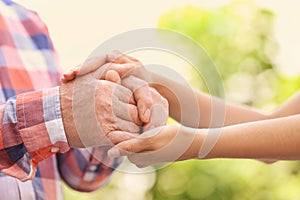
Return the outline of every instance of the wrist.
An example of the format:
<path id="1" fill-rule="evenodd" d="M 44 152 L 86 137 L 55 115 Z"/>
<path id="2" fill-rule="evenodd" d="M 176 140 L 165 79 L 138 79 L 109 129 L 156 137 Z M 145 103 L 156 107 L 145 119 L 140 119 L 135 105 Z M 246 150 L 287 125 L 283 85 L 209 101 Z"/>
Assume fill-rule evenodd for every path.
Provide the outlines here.
<path id="1" fill-rule="evenodd" d="M 60 86 L 59 90 L 60 100 L 60 106 L 63 124 L 68 143 L 71 147 L 82 147 L 83 145 L 80 139 L 74 122 L 73 113 L 73 89 L 74 84 L 72 83 L 67 83 L 69 84 L 64 84 Z"/>
<path id="2" fill-rule="evenodd" d="M 180 158 L 180 160 L 199 159 L 199 153 L 203 142 L 205 138 L 205 133 L 202 129 L 198 129 L 187 127 L 181 126 L 181 129 L 180 134 L 183 134 L 185 138 L 190 138 L 189 141 L 189 145 L 184 153 Z"/>
<path id="3" fill-rule="evenodd" d="M 190 150 L 190 159 L 199 159 L 199 154 L 204 140 L 206 136 L 205 130 L 203 129 L 194 129 L 194 139 L 191 145 Z"/>

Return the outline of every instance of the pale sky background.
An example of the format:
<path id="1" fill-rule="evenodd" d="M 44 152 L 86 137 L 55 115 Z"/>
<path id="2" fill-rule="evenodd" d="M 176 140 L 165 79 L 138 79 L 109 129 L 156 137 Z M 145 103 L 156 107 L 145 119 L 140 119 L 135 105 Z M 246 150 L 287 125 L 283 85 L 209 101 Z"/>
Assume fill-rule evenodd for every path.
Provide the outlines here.
<path id="1" fill-rule="evenodd" d="M 149 1 L 143 0 L 129 0 L 125 1 L 111 0 L 104 1 L 102 0 L 44 0 L 14 0 L 17 2 L 38 12 L 48 27 L 56 48 L 59 54 L 61 64 L 67 69 L 82 62 L 94 48 L 110 37 L 117 34 L 139 28 L 152 27 L 156 27 L 159 17 L 165 12 L 175 7 L 180 7 L 188 5 L 196 5 L 209 8 L 213 8 L 229 2 L 224 0 L 163 0 L 153 0 Z M 300 41 L 299 37 L 300 33 L 300 25 L 298 20 L 300 16 L 299 8 L 300 2 L 292 0 L 256 0 L 257 4 L 274 10 L 277 15 L 276 26 L 276 36 L 280 45 L 280 51 L 277 60 L 280 70 L 289 75 L 294 75 L 300 72 L 300 63 L 299 59 Z"/>

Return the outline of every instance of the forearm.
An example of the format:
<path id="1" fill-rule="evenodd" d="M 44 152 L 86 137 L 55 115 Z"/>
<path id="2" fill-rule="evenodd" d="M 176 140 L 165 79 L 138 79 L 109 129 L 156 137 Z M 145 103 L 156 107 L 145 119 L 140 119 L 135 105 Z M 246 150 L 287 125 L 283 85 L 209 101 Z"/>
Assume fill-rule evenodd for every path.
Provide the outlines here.
<path id="1" fill-rule="evenodd" d="M 265 120 L 271 117 L 258 111 L 247 106 L 237 105 L 229 103 L 222 99 L 216 98 L 197 90 L 193 89 L 190 87 L 181 83 L 177 82 L 155 73 L 151 73 L 151 81 L 155 84 L 150 84 L 161 94 L 168 100 L 169 106 L 170 116 L 182 124 L 186 126 L 197 128 L 219 127 L 248 122 L 252 121 Z M 197 123 L 194 121 L 197 120 Z"/>
<path id="2" fill-rule="evenodd" d="M 120 142 L 120 138 L 125 137 L 128 133 L 120 131 L 115 133 L 110 137 L 113 143 L 117 144 L 115 148 L 111 149 L 108 154 L 116 157 L 124 155 L 128 156 L 130 161 L 140 166 L 146 166 L 160 163 L 201 158 L 201 159 L 220 158 L 240 158 L 266 160 L 300 160 L 300 114 L 288 117 L 251 122 L 219 128 L 199 129 L 184 127 L 178 124 L 169 125 L 153 131 L 145 132 L 142 137 L 136 137 L 129 140 L 125 140 Z"/>
<path id="3" fill-rule="evenodd" d="M 263 159 L 289 160 L 300 159 L 300 127 L 299 123 L 300 119 L 300 115 L 295 115 L 293 116 L 248 123 L 230 126 L 220 129 L 220 136 L 212 151 L 208 154 L 206 158 L 240 158 Z M 203 130 L 199 130 L 199 134 L 203 134 Z M 208 135 L 210 133 L 206 131 Z"/>
<path id="4" fill-rule="evenodd" d="M 245 105 L 240 105 L 227 102 L 225 100 L 215 97 L 209 95 L 199 91 L 194 91 L 197 95 L 199 109 L 201 113 L 200 128 L 214 128 L 221 127 L 222 124 L 213 122 L 214 118 L 213 114 L 221 115 L 219 116 L 223 118 L 223 126 L 228 126 L 236 124 L 244 123 L 249 122 L 269 119 L 270 116 L 259 111 L 255 109 Z"/>
<path id="5" fill-rule="evenodd" d="M 280 107 L 270 114 L 266 114 L 257 110 L 244 105 L 239 105 L 230 103 L 226 103 L 226 115 L 224 123 L 225 126 L 255 121 L 271 119 L 279 118 L 294 115 L 300 114 L 300 92 L 298 92 L 283 104 Z M 211 119 L 210 115 L 212 106 L 210 102 L 211 97 L 206 94 L 197 91 L 199 102 L 199 109 L 201 110 L 201 114 L 203 117 L 201 122 L 205 125 L 203 126 L 206 127 L 209 125 L 209 119 Z M 218 101 L 223 101 L 222 99 Z M 203 115 L 206 115 L 205 118 Z"/>

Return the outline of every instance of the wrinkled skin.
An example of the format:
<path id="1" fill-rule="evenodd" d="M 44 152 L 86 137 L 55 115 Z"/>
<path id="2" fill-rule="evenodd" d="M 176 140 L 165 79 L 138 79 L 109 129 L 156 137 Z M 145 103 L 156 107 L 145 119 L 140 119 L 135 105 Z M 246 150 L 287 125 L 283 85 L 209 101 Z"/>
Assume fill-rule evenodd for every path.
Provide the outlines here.
<path id="1" fill-rule="evenodd" d="M 139 126 L 143 126 L 142 130 L 146 131 L 166 124 L 168 113 L 168 102 L 154 89 L 150 87 L 147 82 L 134 76 L 128 76 L 132 70 L 141 67 L 142 64 L 137 60 L 131 57 L 117 53 L 119 56 L 114 55 L 113 58 L 105 59 L 116 63 L 106 63 L 100 67 L 96 65 L 103 64 L 103 58 L 99 57 L 95 58 L 91 58 L 84 64 L 68 71 L 63 75 L 62 80 L 63 84 L 61 88 L 61 103 L 63 119 L 69 142 L 72 147 L 85 147 L 107 145 L 112 145 L 106 136 L 111 132 L 119 130 L 128 132 L 137 136 L 141 130 Z M 94 97 L 94 107 L 88 106 L 86 102 L 90 102 Z M 84 115 L 84 113 L 93 113 L 94 109 L 94 115 Z M 76 96 L 76 102 L 72 99 Z M 86 94 L 94 94 L 94 96 Z M 97 118 L 97 120 L 90 120 Z"/>
<path id="2" fill-rule="evenodd" d="M 133 133 L 138 133 L 141 122 L 138 117 L 138 113 L 132 93 L 130 90 L 116 83 L 106 80 L 98 80 L 97 78 L 102 70 L 99 69 L 94 72 L 76 78 L 75 80 L 67 82 L 60 87 L 62 117 L 68 141 L 71 147 L 90 147 L 108 145 L 110 144 L 106 137 L 109 132 L 115 130 L 127 130 Z"/>

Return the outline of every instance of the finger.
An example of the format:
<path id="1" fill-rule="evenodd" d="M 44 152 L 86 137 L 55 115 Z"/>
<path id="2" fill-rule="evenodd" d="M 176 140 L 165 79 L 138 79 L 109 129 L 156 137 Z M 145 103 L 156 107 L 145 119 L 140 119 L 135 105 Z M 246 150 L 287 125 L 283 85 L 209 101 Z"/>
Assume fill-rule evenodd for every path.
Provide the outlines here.
<path id="1" fill-rule="evenodd" d="M 136 102 L 134 98 L 133 94 L 130 89 L 127 88 L 121 85 L 117 85 L 115 88 L 114 95 L 121 101 L 125 103 L 129 103 L 135 105 L 136 105 Z"/>
<path id="2" fill-rule="evenodd" d="M 133 62 L 137 63 L 138 60 L 132 57 L 126 56 L 122 56 L 122 52 L 116 50 L 107 54 L 103 54 L 97 55 L 94 54 L 87 58 L 82 65 L 76 67 L 64 73 L 63 78 L 62 76 L 61 81 L 65 83 L 72 80 L 77 76 L 75 75 L 83 75 L 92 72 L 96 70 L 106 63 L 108 62 L 117 61 L 119 57 L 120 58 L 119 63 L 133 63 Z M 119 69 L 115 71 L 117 71 L 122 75 L 127 72 L 128 72 L 128 68 L 126 69 L 127 68 L 123 69 Z"/>
<path id="3" fill-rule="evenodd" d="M 106 77 L 107 72 L 112 71 L 110 70 L 116 71 L 119 75 L 121 77 L 128 73 L 134 69 L 135 69 L 135 65 L 131 64 L 119 64 L 111 63 L 107 63 L 105 64 L 94 71 L 93 70 L 92 75 L 97 79 L 105 79 Z"/>
<path id="4" fill-rule="evenodd" d="M 63 77 L 61 77 L 60 80 L 62 83 L 67 83 L 69 81 Z"/>
<path id="5" fill-rule="evenodd" d="M 121 84 L 128 88 L 133 92 L 135 100 L 136 100 L 138 108 L 139 116 L 141 120 L 145 123 L 148 123 L 150 120 L 150 110 L 152 106 L 153 102 L 151 94 L 150 88 L 147 82 L 141 79 L 137 78 L 133 76 L 129 76 L 129 77 L 123 79 Z"/>
<path id="6" fill-rule="evenodd" d="M 76 75 L 77 77 L 78 71 L 78 70 L 80 66 L 77 66 L 73 68 L 68 70 L 69 71 L 64 72 L 63 76 L 61 77 L 61 81 L 64 83 L 66 83 L 74 79 L 75 79 Z"/>
<path id="7" fill-rule="evenodd" d="M 130 121 L 135 123 L 137 125 L 141 126 L 142 124 L 142 123 L 139 118 L 137 108 L 135 105 L 129 104 L 118 100 L 113 102 L 113 111 L 114 113 L 117 117 L 126 121 Z"/>
<path id="8" fill-rule="evenodd" d="M 62 75 L 67 76 L 69 75 L 70 76 L 78 73 L 79 69 L 80 69 L 81 65 L 78 65 L 70 69 L 63 73 L 65 74 Z"/>
<path id="9" fill-rule="evenodd" d="M 148 131 L 158 127 L 164 126 L 167 122 L 167 117 L 168 117 L 164 109 L 159 105 L 154 105 L 151 110 L 151 117 L 150 122 L 145 125 L 144 124 L 143 131 Z"/>
<path id="10" fill-rule="evenodd" d="M 138 153 L 143 151 L 144 149 L 143 140 L 137 138 L 133 138 L 135 139 L 126 140 L 122 142 L 117 144 L 115 147 L 111 148 L 108 152 L 108 156 L 113 157 L 127 156 L 132 154 L 133 153 Z M 125 132 L 124 134 L 126 134 Z"/>
<path id="11" fill-rule="evenodd" d="M 159 127 L 161 128 L 157 128 L 150 131 L 148 131 L 141 135 L 138 135 L 138 137 L 135 137 L 135 134 L 133 134 L 129 135 L 128 132 L 121 131 L 117 131 L 113 134 L 119 135 L 119 137 L 126 138 L 126 134 L 127 136 L 131 136 L 131 139 L 126 140 L 119 143 L 114 147 L 112 148 L 110 153 L 112 157 L 125 156 L 131 155 L 133 153 L 149 153 L 153 151 L 155 149 L 154 146 L 157 143 L 153 141 L 153 137 L 155 137 L 155 135 L 159 134 L 161 130 L 165 127 Z M 117 138 L 116 141 L 117 143 Z M 150 159 L 152 158 L 147 158 Z"/>
<path id="12" fill-rule="evenodd" d="M 118 129 L 124 131 L 132 133 L 139 133 L 140 129 L 140 126 L 130 121 L 128 121 L 118 118 L 116 118 L 116 122 L 115 122 Z"/>
<path id="13" fill-rule="evenodd" d="M 132 139 L 138 136 L 140 134 L 134 134 L 122 131 L 114 131 L 110 132 L 107 136 L 110 141 L 114 144 L 117 144 L 124 141 Z"/>
<path id="14" fill-rule="evenodd" d="M 105 76 L 105 80 L 113 82 L 119 84 L 121 84 L 121 79 L 119 74 L 117 74 L 119 73 L 113 70 L 108 70 Z"/>
<path id="15" fill-rule="evenodd" d="M 137 63 L 141 64 L 140 61 L 135 58 L 125 54 L 123 54 L 119 51 L 117 50 L 115 50 L 111 52 L 108 55 L 108 61 L 110 62 L 122 64 L 129 63 L 134 63 L 139 64 Z"/>
<path id="16" fill-rule="evenodd" d="M 96 51 L 95 51 L 86 59 L 80 67 L 78 71 L 78 75 L 83 75 L 94 71 L 100 68 L 110 60 L 115 60 L 121 53 L 117 51 L 111 52 L 107 54 L 108 53 L 100 53 Z"/>
<path id="17" fill-rule="evenodd" d="M 120 77 L 122 77 L 126 74 L 128 74 L 128 73 L 136 68 L 136 65 L 130 63 L 124 64 L 122 64 L 110 63 L 105 70 L 100 76 L 100 77 L 98 78 L 103 79 L 106 74 L 109 70 L 113 70 L 117 72 L 118 73 Z"/>
<path id="18" fill-rule="evenodd" d="M 124 54 L 123 54 L 117 58 L 115 62 L 117 63 L 124 64 L 129 63 L 133 63 L 140 66 L 142 65 L 141 62 L 134 58 Z"/>
<path id="19" fill-rule="evenodd" d="M 150 116 L 151 110 L 150 112 L 153 102 L 149 91 L 149 87 L 148 84 L 147 84 L 134 91 L 134 96 L 137 102 L 138 112 L 139 110 L 139 116 L 141 120 L 145 123 L 148 123 L 150 120 Z"/>
<path id="20" fill-rule="evenodd" d="M 62 83 L 66 83 L 75 79 L 77 74 L 70 74 L 66 75 L 63 75 L 60 80 L 61 80 Z"/>
<path id="21" fill-rule="evenodd" d="M 92 72 L 96 70 L 102 66 L 106 63 L 108 59 L 107 54 L 102 54 L 98 55 L 93 55 L 89 57 L 85 60 L 81 66 L 78 71 L 78 75 L 83 75 Z"/>
<path id="22" fill-rule="evenodd" d="M 159 104 L 164 107 L 167 108 L 168 108 L 169 104 L 167 100 L 155 89 L 151 87 L 149 89 L 151 93 L 152 98 L 154 103 L 157 102 L 157 104 Z"/>
<path id="23" fill-rule="evenodd" d="M 78 74 L 81 75 L 86 74 L 88 73 L 96 70 L 108 62 L 112 62 L 116 61 L 119 57 L 123 57 L 121 52 L 117 50 L 115 50 L 106 54 L 101 53 L 97 52 L 92 53 L 85 61 L 80 68 Z"/>
<path id="24" fill-rule="evenodd" d="M 73 68 L 75 69 L 70 69 L 72 70 L 68 71 L 64 74 L 63 75 L 64 78 L 68 80 L 73 80 L 76 76 L 78 72 L 77 68 Z"/>
<path id="25" fill-rule="evenodd" d="M 150 122 L 144 125 L 144 131 L 147 131 L 152 129 L 158 127 L 165 125 L 167 122 L 168 114 L 169 116 L 168 109 L 168 101 L 162 96 L 153 88 L 150 88 L 151 93 L 153 101 L 153 104 L 151 110 L 150 118 Z"/>

